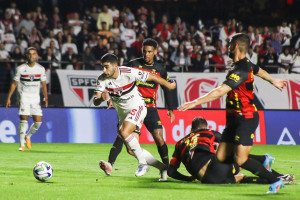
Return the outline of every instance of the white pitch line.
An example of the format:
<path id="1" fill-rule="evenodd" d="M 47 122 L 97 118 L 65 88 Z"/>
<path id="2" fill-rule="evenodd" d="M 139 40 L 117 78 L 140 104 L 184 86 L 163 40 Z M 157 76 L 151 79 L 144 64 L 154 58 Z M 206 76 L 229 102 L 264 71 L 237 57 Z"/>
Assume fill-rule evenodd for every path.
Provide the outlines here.
<path id="1" fill-rule="evenodd" d="M 279 161 L 275 160 L 275 162 L 300 162 L 300 160 L 277 160 Z"/>

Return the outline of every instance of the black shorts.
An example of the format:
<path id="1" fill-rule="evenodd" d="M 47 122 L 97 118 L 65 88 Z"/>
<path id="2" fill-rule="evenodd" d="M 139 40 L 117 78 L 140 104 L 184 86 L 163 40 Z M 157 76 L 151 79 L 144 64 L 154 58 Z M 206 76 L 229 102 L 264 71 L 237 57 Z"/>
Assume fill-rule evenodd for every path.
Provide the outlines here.
<path id="1" fill-rule="evenodd" d="M 207 184 L 221 184 L 232 183 L 236 183 L 234 176 L 235 175 L 239 173 L 239 167 L 237 164 L 233 164 L 221 163 L 216 160 L 215 155 L 211 160 L 203 177 L 201 181 L 202 183 Z"/>
<path id="2" fill-rule="evenodd" d="M 152 107 L 147 107 L 147 114 L 144 120 L 144 124 L 150 133 L 153 133 L 153 130 L 158 129 L 162 129 L 162 126 L 160 118 L 158 114 L 158 112 L 156 108 Z"/>
<path id="3" fill-rule="evenodd" d="M 254 113 L 253 114 L 253 118 L 246 118 L 243 116 L 238 116 L 234 117 L 230 116 L 231 117 L 226 117 L 226 126 L 224 130 L 222 135 L 221 142 L 231 143 L 239 145 L 249 146 L 253 146 L 254 133 L 258 125 L 259 121 L 259 116 L 257 112 L 256 112 Z"/>
<path id="4" fill-rule="evenodd" d="M 189 168 L 188 170 L 190 174 L 194 177 L 197 177 L 198 174 L 201 169 L 210 159 L 214 158 L 214 154 L 210 152 L 206 151 L 195 151 L 192 159 L 189 163 Z"/>

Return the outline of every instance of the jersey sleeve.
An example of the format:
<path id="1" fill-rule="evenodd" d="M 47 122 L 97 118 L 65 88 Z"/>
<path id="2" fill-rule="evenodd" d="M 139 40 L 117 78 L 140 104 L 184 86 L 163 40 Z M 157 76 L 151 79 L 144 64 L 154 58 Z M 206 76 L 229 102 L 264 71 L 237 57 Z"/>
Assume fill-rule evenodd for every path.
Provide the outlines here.
<path id="1" fill-rule="evenodd" d="M 99 92 L 97 93 L 103 93 L 105 90 L 105 81 L 100 77 L 102 76 L 100 76 L 97 81 L 96 90 L 95 88 L 95 93 Z"/>
<path id="2" fill-rule="evenodd" d="M 239 86 L 240 85 L 248 79 L 248 73 L 246 71 L 240 70 L 234 69 L 236 70 L 229 71 L 226 77 L 226 79 L 223 83 L 227 85 L 233 89 L 233 90 L 238 88 Z"/>
<path id="3" fill-rule="evenodd" d="M 219 143 L 221 140 L 221 136 L 222 136 L 220 132 L 216 131 L 212 131 L 215 137 L 215 142 Z"/>
<path id="4" fill-rule="evenodd" d="M 46 81 L 47 80 L 45 70 L 45 69 L 43 66 L 41 73 L 41 82 Z"/>
<path id="5" fill-rule="evenodd" d="M 166 106 L 168 110 L 172 110 L 177 109 L 178 105 L 177 94 L 177 90 L 170 90 L 163 86 L 161 86 L 162 89 L 164 93 Z M 168 81 L 170 81 L 169 77 L 165 68 L 162 65 L 161 76 L 161 77 Z"/>
<path id="6" fill-rule="evenodd" d="M 172 158 L 170 162 L 170 165 L 175 166 L 173 167 L 179 168 L 180 166 L 181 160 L 179 155 L 178 154 L 178 146 L 177 148 L 178 142 L 175 146 L 175 149 L 173 153 Z"/>
<path id="7" fill-rule="evenodd" d="M 149 72 L 143 71 L 138 69 L 132 68 L 131 69 L 131 75 L 133 75 L 136 81 L 146 82 L 148 78 L 149 74 Z"/>
<path id="8" fill-rule="evenodd" d="M 253 67 L 253 74 L 257 74 L 259 70 L 259 66 L 254 64 Z"/>
<path id="9" fill-rule="evenodd" d="M 15 81 L 20 81 L 20 76 L 21 72 L 20 71 L 20 67 L 17 67 L 16 70 L 16 72 L 13 79 Z"/>

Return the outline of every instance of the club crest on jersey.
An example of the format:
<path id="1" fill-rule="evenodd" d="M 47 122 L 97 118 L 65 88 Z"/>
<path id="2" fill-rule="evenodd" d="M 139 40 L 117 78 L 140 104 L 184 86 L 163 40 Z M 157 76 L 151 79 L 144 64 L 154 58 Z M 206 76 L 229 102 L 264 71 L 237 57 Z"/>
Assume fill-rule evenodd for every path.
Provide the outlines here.
<path id="1" fill-rule="evenodd" d="M 96 89 L 97 81 L 98 77 L 96 76 L 76 75 L 69 75 L 68 78 L 68 83 L 71 90 L 76 98 L 80 100 L 84 106 L 89 106 L 92 104 L 92 100 L 94 93 L 95 87 Z"/>
<path id="2" fill-rule="evenodd" d="M 123 88 L 117 88 L 113 90 L 113 93 L 119 96 L 121 96 L 123 92 Z"/>
<path id="3" fill-rule="evenodd" d="M 30 81 L 33 81 L 35 79 L 35 75 L 34 74 L 30 74 L 29 77 Z"/>

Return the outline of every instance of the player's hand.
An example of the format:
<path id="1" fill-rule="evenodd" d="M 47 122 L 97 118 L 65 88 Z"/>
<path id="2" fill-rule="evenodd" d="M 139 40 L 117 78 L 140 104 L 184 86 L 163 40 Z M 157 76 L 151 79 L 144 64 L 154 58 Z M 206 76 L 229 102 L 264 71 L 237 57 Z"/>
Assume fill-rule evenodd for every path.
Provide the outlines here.
<path id="1" fill-rule="evenodd" d="M 109 109 L 113 108 L 112 100 L 110 98 L 107 102 L 107 109 Z"/>
<path id="2" fill-rule="evenodd" d="M 167 114 L 170 119 L 171 119 L 171 123 L 173 123 L 175 119 L 175 115 L 173 111 L 174 110 L 168 110 Z"/>
<path id="3" fill-rule="evenodd" d="M 185 111 L 189 109 L 193 108 L 197 105 L 196 104 L 193 100 L 192 102 L 187 102 L 180 106 L 178 108 L 179 111 Z"/>
<path id="4" fill-rule="evenodd" d="M 109 99 L 109 96 L 108 91 L 104 91 L 101 95 L 102 99 L 105 101 Z"/>
<path id="5" fill-rule="evenodd" d="M 10 107 L 11 106 L 11 102 L 10 99 L 7 99 L 6 104 L 6 108 Z"/>
<path id="6" fill-rule="evenodd" d="M 45 103 L 45 107 L 48 107 L 48 98 L 44 98 L 43 100 Z"/>
<path id="7" fill-rule="evenodd" d="M 168 89 L 170 90 L 174 90 L 176 87 L 176 82 L 173 80 L 172 79 L 170 83 L 169 81 L 169 84 Z"/>
<path id="8" fill-rule="evenodd" d="M 285 80 L 279 79 L 275 79 L 272 83 L 273 85 L 281 91 L 283 89 L 287 86 L 287 81 Z"/>

